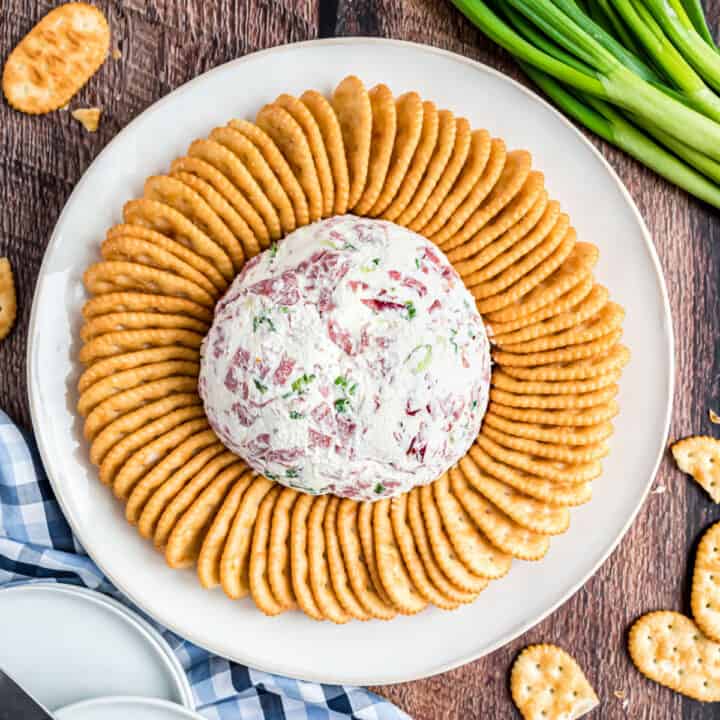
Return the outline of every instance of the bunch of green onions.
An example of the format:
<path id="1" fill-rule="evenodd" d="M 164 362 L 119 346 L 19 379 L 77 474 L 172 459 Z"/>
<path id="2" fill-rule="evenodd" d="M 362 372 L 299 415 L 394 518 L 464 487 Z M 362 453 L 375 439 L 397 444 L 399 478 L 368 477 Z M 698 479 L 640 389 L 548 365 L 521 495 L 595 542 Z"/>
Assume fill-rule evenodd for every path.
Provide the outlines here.
<path id="1" fill-rule="evenodd" d="M 616 145 L 670 181 L 712 205 L 720 208 L 720 52 L 714 43 L 698 0 L 452 0 L 456 7 L 487 36 L 514 55 L 525 72 L 562 110 L 610 143 Z"/>

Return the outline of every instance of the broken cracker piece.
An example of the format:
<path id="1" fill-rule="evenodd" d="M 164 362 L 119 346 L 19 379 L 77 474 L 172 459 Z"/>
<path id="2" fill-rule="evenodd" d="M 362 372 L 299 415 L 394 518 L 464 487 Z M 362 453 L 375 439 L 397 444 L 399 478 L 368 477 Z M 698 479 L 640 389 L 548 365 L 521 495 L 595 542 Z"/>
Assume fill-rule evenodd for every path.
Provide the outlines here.
<path id="1" fill-rule="evenodd" d="M 715 503 L 720 503 L 720 440 L 707 436 L 692 436 L 676 442 L 671 447 L 671 451 L 680 470 L 691 475 L 708 493 Z"/>
<path id="2" fill-rule="evenodd" d="M 14 323 L 16 316 L 16 296 L 12 271 L 8 258 L 0 258 L 0 340 L 4 339 L 9 333 Z"/>
<path id="3" fill-rule="evenodd" d="M 528 646 L 516 659 L 511 672 L 511 693 L 514 701 L 525 720 L 572 720 L 582 717 L 600 704 L 597 695 L 574 658 L 557 646 L 546 644 Z"/>
<path id="4" fill-rule="evenodd" d="M 80 122 L 88 132 L 97 132 L 102 111 L 100 107 L 94 107 L 92 108 L 80 108 L 71 112 L 72 117 Z"/>
<path id="5" fill-rule="evenodd" d="M 714 424 L 720 424 L 720 415 L 717 414 L 713 409 L 709 409 L 708 412 L 709 417 L 710 421 Z"/>

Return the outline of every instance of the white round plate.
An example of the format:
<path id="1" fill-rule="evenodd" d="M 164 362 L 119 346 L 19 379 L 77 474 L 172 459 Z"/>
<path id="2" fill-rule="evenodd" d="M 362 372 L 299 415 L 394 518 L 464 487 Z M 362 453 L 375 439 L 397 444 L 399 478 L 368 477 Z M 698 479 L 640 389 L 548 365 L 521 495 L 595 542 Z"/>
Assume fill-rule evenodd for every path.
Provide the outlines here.
<path id="1" fill-rule="evenodd" d="M 84 546 L 113 581 L 147 612 L 183 636 L 220 654 L 265 670 L 309 679 L 348 684 L 393 683 L 438 673 L 488 653 L 535 624 L 576 591 L 609 555 L 631 523 L 647 492 L 665 444 L 671 407 L 673 376 L 673 343 L 670 312 L 660 266 L 646 227 L 624 187 L 602 157 L 564 118 L 538 97 L 496 71 L 456 55 L 428 47 L 401 42 L 357 38 L 310 42 L 276 48 L 233 61 L 189 82 L 141 114 L 108 145 L 81 179 L 62 213 L 49 244 L 38 281 L 31 320 L 28 365 L 31 408 L 41 451 L 64 511 Z M 433 610 L 389 622 L 353 623 L 340 627 L 313 621 L 297 612 L 268 619 L 247 600 L 232 603 L 219 591 L 203 591 L 192 571 L 170 570 L 161 556 L 124 521 L 121 507 L 96 478 L 76 413 L 80 312 L 85 296 L 81 280 L 84 269 L 98 258 L 98 247 L 108 226 L 120 221 L 123 202 L 141 194 L 145 177 L 166 171 L 173 158 L 183 155 L 190 142 L 233 117 L 249 117 L 283 91 L 297 94 L 311 87 L 328 93 L 341 78 L 353 72 L 369 87 L 382 80 L 396 93 L 413 89 L 504 139 L 510 147 L 531 149 L 535 166 L 544 172 L 548 189 L 570 215 L 580 238 L 601 247 L 596 275 L 626 309 L 625 338 L 634 356 L 624 375 L 619 400 L 622 407 L 603 477 L 595 483 L 593 502 L 573 511 L 570 532 L 553 540 L 551 551 L 541 563 L 516 562 L 506 579 L 493 583 L 477 602 L 451 613 Z"/>
<path id="2" fill-rule="evenodd" d="M 56 720 L 126 720 L 130 719 L 135 720 L 205 720 L 201 715 L 190 711 L 177 704 L 168 701 L 138 697 L 106 697 L 77 703 L 65 707 L 53 713 Z"/>
<path id="3" fill-rule="evenodd" d="M 192 708 L 192 694 L 185 672 L 165 640 L 147 622 L 118 602 L 102 594 L 81 587 L 45 582 L 31 582 L 0 589 L 0 665 L 28 692 L 50 710 L 77 702 L 108 695 L 139 695 L 173 701 Z"/>

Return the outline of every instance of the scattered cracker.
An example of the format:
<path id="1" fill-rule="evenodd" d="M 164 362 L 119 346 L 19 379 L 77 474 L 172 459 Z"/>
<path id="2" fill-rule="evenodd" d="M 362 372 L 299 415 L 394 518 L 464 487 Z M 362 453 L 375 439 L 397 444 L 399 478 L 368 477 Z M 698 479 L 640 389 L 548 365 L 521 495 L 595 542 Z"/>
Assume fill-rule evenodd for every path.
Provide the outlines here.
<path id="1" fill-rule="evenodd" d="M 0 340 L 4 339 L 9 333 L 15 321 L 17 312 L 16 295 L 12 270 L 8 258 L 0 258 Z"/>
<path id="2" fill-rule="evenodd" d="M 123 57 L 122 53 L 118 47 L 114 47 L 112 50 L 111 55 L 114 60 L 119 60 Z"/>
<path id="3" fill-rule="evenodd" d="M 659 611 L 648 613 L 635 622 L 629 633 L 628 647 L 632 660 L 640 672 L 648 678 L 687 696 L 705 702 L 720 701 L 720 645 L 704 636 L 693 621 L 680 613 L 669 611 Z"/>
<path id="4" fill-rule="evenodd" d="M 708 414 L 710 421 L 714 424 L 720 424 L 720 415 L 718 415 L 712 408 L 708 410 Z"/>
<path id="5" fill-rule="evenodd" d="M 29 114 L 43 114 L 59 108 L 67 103 L 101 66 L 108 52 L 110 37 L 110 31 L 104 15 L 99 9 L 86 3 L 76 2 L 62 5 L 49 12 L 20 42 L 8 57 L 4 68 L 2 82 L 3 91 L 10 105 L 16 109 Z"/>
<path id="6" fill-rule="evenodd" d="M 90 108 L 79 108 L 71 112 L 72 117 L 80 122 L 87 131 L 92 133 L 96 132 L 99 126 L 100 118 L 102 113 L 102 109 L 98 107 L 92 107 Z"/>
<path id="7" fill-rule="evenodd" d="M 692 585 L 691 600 L 692 611 L 695 621 L 709 639 L 720 642 L 720 523 L 715 523 L 704 534 L 699 544 L 696 556 Z"/>
<path id="8" fill-rule="evenodd" d="M 671 447 L 671 451 L 680 470 L 692 476 L 708 493 L 715 503 L 720 503 L 720 440 L 706 436 L 694 436 L 675 442 Z"/>
<path id="9" fill-rule="evenodd" d="M 574 658 L 557 646 L 546 644 L 530 646 L 523 650 L 514 662 L 511 673 L 511 694 L 516 705 L 526 720 L 573 720 L 587 714 L 600 704 L 597 695 Z"/>

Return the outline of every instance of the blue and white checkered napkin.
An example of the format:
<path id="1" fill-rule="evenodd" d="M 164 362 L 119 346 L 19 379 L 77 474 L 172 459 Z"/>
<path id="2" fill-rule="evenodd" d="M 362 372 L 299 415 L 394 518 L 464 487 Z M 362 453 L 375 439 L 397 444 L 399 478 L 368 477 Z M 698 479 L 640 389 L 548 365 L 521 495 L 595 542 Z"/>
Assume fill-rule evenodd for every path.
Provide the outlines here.
<path id="1" fill-rule="evenodd" d="M 4 413 L 0 410 L 0 586 L 19 581 L 48 580 L 81 585 L 106 593 L 138 611 L 101 573 L 73 536 L 54 497 L 32 438 L 23 434 Z M 255 670 L 212 655 L 151 621 L 169 643 L 185 669 L 191 684 L 197 709 L 208 718 L 224 719 L 281 720 L 409 720 L 408 716 L 386 700 L 364 689 L 299 681 Z"/>

